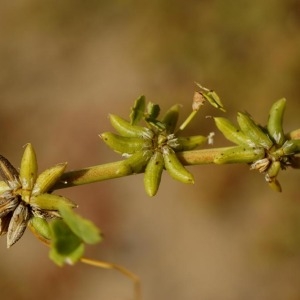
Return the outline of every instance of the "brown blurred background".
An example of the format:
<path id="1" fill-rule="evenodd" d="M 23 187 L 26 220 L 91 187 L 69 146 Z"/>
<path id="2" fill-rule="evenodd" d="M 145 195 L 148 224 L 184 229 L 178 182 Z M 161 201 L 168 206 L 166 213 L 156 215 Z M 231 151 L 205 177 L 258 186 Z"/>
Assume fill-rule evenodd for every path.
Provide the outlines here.
<path id="1" fill-rule="evenodd" d="M 183 117 L 189 112 L 196 81 L 218 92 L 227 108 L 229 117 L 234 120 L 237 110 L 246 110 L 262 123 L 266 122 L 269 106 L 283 95 L 288 99 L 285 123 L 286 130 L 295 129 L 299 124 L 300 30 L 300 4 L 298 0 L 192 1 L 157 0 L 149 1 L 83 1 L 17 0 L 0 2 L 0 152 L 18 167 L 24 146 L 28 141 L 34 144 L 41 170 L 60 162 L 68 161 L 69 170 L 119 160 L 119 156 L 107 149 L 97 136 L 100 132 L 112 130 L 107 118 L 108 113 L 115 113 L 127 118 L 132 102 L 142 94 L 165 109 L 175 103 L 182 103 Z M 144 193 L 142 176 L 138 175 L 59 191 L 79 204 L 79 212 L 96 223 L 105 233 L 104 243 L 87 249 L 87 256 L 121 264 L 138 274 L 142 280 L 144 300 L 192 300 L 196 299 L 213 300 L 261 300 L 300 299 L 300 234 L 299 171 L 289 170 L 279 174 L 284 193 L 278 194 L 268 189 L 261 174 L 248 171 L 247 165 L 201 166 L 189 168 L 195 175 L 196 185 L 188 186 L 164 176 L 158 195 L 151 200 Z M 89 300 L 104 299 L 132 299 L 132 286 L 130 281 L 113 271 L 100 270 L 79 264 L 73 267 L 56 267 L 48 258 L 48 250 L 29 232 L 8 252 L 5 237 L 0 239 L 0 298 L 16 300 L 55 299 Z M 211 119 L 204 119 L 205 115 L 222 115 L 217 111 L 207 106 L 190 127 L 188 133 L 207 133 L 214 129 Z M 217 133 L 215 145 L 224 145 L 225 141 Z"/>

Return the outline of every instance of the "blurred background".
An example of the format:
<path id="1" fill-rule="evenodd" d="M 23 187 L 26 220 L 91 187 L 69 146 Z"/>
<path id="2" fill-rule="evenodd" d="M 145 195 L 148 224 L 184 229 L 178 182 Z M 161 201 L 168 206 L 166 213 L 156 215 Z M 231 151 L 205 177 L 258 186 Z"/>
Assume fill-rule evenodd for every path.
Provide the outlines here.
<path id="1" fill-rule="evenodd" d="M 160 104 L 163 111 L 176 102 L 182 104 L 182 120 L 190 111 L 196 81 L 218 92 L 228 111 L 227 116 L 234 120 L 238 110 L 246 110 L 265 125 L 271 104 L 281 97 L 288 97 L 285 124 L 286 131 L 299 127 L 300 26 L 300 2 L 296 0 L 194 1 L 165 0 L 139 1 L 66 0 L 62 1 L 15 0 L 0 2 L 0 152 L 15 165 L 19 166 L 24 144 L 31 142 L 36 149 L 40 171 L 59 162 L 68 161 L 68 171 L 121 159 L 99 140 L 98 134 L 112 129 L 107 117 L 110 112 L 127 117 L 134 100 L 143 93 L 148 100 Z M 143 176 L 139 175 L 58 191 L 79 204 L 78 212 L 96 223 L 104 231 L 105 239 L 102 244 L 87 248 L 87 256 L 123 265 L 139 275 L 142 281 L 144 299 L 166 300 L 223 299 L 289 300 L 300 299 L 300 228 L 299 171 L 290 169 L 280 174 L 279 179 L 283 187 L 283 193 L 277 194 L 268 188 L 262 175 L 249 171 L 247 165 L 213 166 L 190 166 L 196 180 L 195 186 L 188 186 L 164 176 L 158 195 L 150 199 L 143 190 Z M 133 296 L 131 281 L 116 272 L 80 265 L 58 268 L 48 258 L 48 251 L 28 230 L 22 239 L 8 251 L 5 236 L 0 239 L 0 287 L 1 299 L 24 300 L 47 299 L 128 300 Z M 224 114 L 207 106 L 199 114 L 188 129 L 187 134 L 206 134 L 215 129 L 212 120 L 204 117 Z M 227 144 L 220 134 L 216 133 L 215 146 Z"/>

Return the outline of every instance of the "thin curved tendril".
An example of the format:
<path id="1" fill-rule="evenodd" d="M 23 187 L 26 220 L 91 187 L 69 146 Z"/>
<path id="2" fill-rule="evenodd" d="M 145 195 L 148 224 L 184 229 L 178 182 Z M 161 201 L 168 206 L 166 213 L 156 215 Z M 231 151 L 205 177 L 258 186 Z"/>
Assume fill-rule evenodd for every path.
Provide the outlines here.
<path id="1" fill-rule="evenodd" d="M 109 269 L 114 270 L 119 272 L 128 278 L 133 282 L 134 286 L 134 299 L 137 300 L 142 300 L 141 287 L 141 283 L 139 277 L 135 274 L 124 267 L 113 263 L 109 263 L 104 261 L 95 260 L 83 257 L 81 259 L 80 257 L 80 262 L 92 266 L 105 269 Z M 50 247 L 50 245 L 51 241 L 37 234 L 37 233 L 30 224 L 29 227 L 33 233 L 42 243 L 48 247 Z"/>
<path id="2" fill-rule="evenodd" d="M 81 262 L 92 266 L 106 269 L 110 269 L 115 270 L 121 273 L 126 276 L 131 280 L 133 281 L 134 285 L 135 296 L 134 299 L 139 300 L 143 299 L 142 298 L 141 293 L 141 285 L 139 277 L 127 269 L 119 265 L 102 261 L 89 259 L 84 257 L 80 259 Z"/>

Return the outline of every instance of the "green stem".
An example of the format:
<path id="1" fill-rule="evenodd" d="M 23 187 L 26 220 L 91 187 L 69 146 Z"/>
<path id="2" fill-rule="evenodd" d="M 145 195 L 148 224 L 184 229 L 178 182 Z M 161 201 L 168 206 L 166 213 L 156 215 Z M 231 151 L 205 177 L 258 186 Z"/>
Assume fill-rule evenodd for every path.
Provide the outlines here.
<path id="1" fill-rule="evenodd" d="M 116 178 L 132 175 L 134 174 L 133 170 L 124 164 L 124 160 L 120 161 L 94 166 L 78 170 L 67 172 L 63 174 L 61 180 L 54 186 L 54 190 L 59 189 L 93 183 Z M 191 165 L 212 164 L 216 155 L 227 149 L 235 147 L 222 147 L 224 148 L 219 148 L 196 150 L 190 151 L 178 152 L 177 155 L 181 162 L 185 165 Z"/>
<path id="2" fill-rule="evenodd" d="M 214 161 L 215 157 L 225 150 L 237 147 L 235 146 L 231 146 L 233 147 L 228 147 L 216 148 L 208 149 L 194 150 L 190 151 L 178 152 L 177 155 L 179 159 L 182 163 L 184 165 L 193 165 L 212 164 Z"/>
<path id="3" fill-rule="evenodd" d="M 59 189 L 93 183 L 116 178 L 123 177 L 135 174 L 133 169 L 124 164 L 124 160 L 120 161 L 94 166 L 78 170 L 67 172 L 63 174 L 61 180 L 54 186 L 54 190 Z M 215 157 L 225 150 L 232 148 L 235 148 L 235 146 L 232 147 L 227 147 L 207 149 L 196 150 L 190 151 L 178 152 L 177 155 L 179 159 L 183 165 L 192 165 L 213 164 Z M 287 134 L 288 139 L 300 139 L 300 128 Z M 298 168 L 300 157 L 295 157 L 293 167 Z M 143 172 L 144 170 L 140 171 Z"/>
<path id="4" fill-rule="evenodd" d="M 71 171 L 63 174 L 60 181 L 54 186 L 54 190 L 58 189 L 87 184 L 126 176 L 131 175 L 131 171 L 128 167 L 124 167 L 124 161 L 118 161 L 116 162 L 99 165 L 77 170 Z"/>

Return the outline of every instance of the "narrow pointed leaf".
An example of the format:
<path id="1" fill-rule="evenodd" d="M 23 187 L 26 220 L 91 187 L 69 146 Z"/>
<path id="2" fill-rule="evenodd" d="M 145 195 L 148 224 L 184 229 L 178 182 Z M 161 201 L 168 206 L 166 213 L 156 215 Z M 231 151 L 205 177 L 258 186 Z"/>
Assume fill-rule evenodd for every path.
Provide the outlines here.
<path id="1" fill-rule="evenodd" d="M 201 93 L 206 100 L 213 106 L 218 109 L 219 109 L 224 112 L 226 111 L 222 102 L 221 101 L 221 100 L 215 91 L 211 90 L 208 89 L 202 86 L 201 84 L 197 83 L 195 84 L 200 88 L 201 92 Z"/>
<path id="2" fill-rule="evenodd" d="M 145 106 L 146 108 L 146 103 L 145 96 L 141 96 L 135 101 L 134 105 L 131 110 L 130 119 L 130 123 L 133 125 L 137 124 L 144 116 Z"/>

